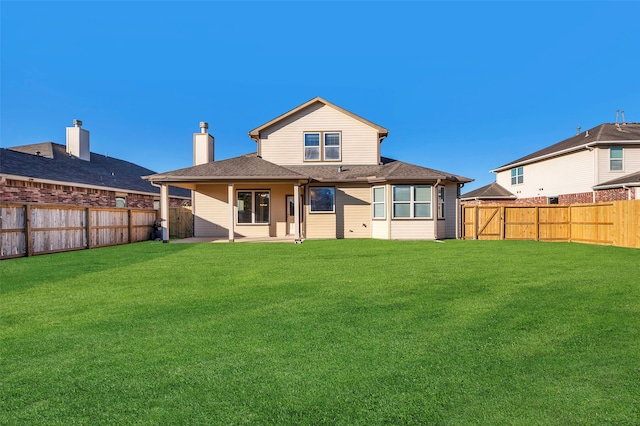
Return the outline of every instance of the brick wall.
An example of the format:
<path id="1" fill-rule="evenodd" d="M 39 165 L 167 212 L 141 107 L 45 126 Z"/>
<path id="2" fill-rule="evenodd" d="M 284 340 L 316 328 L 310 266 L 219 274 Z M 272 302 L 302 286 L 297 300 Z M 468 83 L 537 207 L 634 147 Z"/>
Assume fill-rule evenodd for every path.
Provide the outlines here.
<path id="1" fill-rule="evenodd" d="M 90 207 L 116 207 L 116 193 L 112 191 L 79 187 L 7 179 L 0 187 L 0 202 L 57 204 Z M 131 208 L 154 209 L 154 199 L 160 198 L 150 195 L 134 194 L 128 193 L 126 197 L 127 207 Z M 183 206 L 185 202 L 190 206 L 190 200 L 175 198 L 170 198 L 170 207 Z"/>
<path id="2" fill-rule="evenodd" d="M 636 198 L 636 193 L 640 188 L 630 188 L 629 190 L 622 188 L 613 188 L 615 189 L 600 190 L 593 192 L 589 192 L 558 195 L 558 204 L 577 204 L 599 202 L 618 201 L 622 201 Z M 496 200 L 474 200 L 461 202 L 462 205 L 505 204 L 548 204 L 548 197 L 532 197 L 530 198 L 521 198 L 514 200 L 494 199 Z M 629 191 L 631 191 L 631 195 L 629 198 Z"/>

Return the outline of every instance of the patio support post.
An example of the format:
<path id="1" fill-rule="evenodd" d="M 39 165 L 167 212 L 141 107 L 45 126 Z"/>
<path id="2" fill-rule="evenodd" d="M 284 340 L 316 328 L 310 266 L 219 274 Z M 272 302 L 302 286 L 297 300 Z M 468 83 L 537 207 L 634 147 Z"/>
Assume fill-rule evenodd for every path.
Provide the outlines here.
<path id="1" fill-rule="evenodd" d="M 300 232 L 300 186 L 297 182 L 294 186 L 294 220 L 295 226 L 294 237 L 296 242 L 301 241 Z"/>
<path id="2" fill-rule="evenodd" d="M 160 190 L 161 194 L 161 207 L 160 211 L 161 215 L 162 239 L 163 243 L 169 243 L 169 193 L 167 184 L 161 184 Z"/>
<path id="3" fill-rule="evenodd" d="M 228 183 L 228 197 L 229 219 L 229 227 L 228 225 L 229 233 L 229 242 L 234 242 L 234 187 L 234 183 Z"/>

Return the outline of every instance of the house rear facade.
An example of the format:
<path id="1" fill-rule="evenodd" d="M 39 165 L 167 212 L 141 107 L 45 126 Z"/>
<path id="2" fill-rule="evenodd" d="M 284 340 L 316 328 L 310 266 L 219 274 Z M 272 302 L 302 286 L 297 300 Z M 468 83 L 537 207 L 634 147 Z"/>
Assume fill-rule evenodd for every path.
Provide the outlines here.
<path id="1" fill-rule="evenodd" d="M 256 153 L 214 162 L 213 153 L 213 137 L 208 134 L 205 123 L 201 123 L 201 132 L 194 134 L 194 166 L 145 177 L 151 182 L 162 185 L 174 185 L 193 190 L 194 236 L 234 240 L 243 237 L 290 237 L 297 240 L 339 238 L 422 239 L 455 238 L 457 234 L 459 189 L 468 178 L 391 159 L 381 156 L 381 144 L 388 134 L 387 129 L 352 113 L 324 99 L 317 97 L 250 131 L 248 136 L 256 142 Z"/>

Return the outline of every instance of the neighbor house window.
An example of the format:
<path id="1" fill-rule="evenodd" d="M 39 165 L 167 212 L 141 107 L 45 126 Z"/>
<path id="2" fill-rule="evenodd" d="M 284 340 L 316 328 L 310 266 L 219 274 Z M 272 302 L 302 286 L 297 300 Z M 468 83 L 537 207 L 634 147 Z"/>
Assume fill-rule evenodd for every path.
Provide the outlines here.
<path id="1" fill-rule="evenodd" d="M 304 133 L 304 157 L 305 161 L 320 161 L 320 133 Z"/>
<path id="2" fill-rule="evenodd" d="M 623 148 L 619 147 L 611 147 L 610 150 L 610 171 L 623 171 Z"/>
<path id="3" fill-rule="evenodd" d="M 339 161 L 341 158 L 341 134 L 338 132 L 306 132 L 304 135 L 304 161 Z"/>
<path id="4" fill-rule="evenodd" d="M 127 207 L 127 199 L 126 195 L 117 194 L 115 198 L 115 204 L 117 208 L 123 208 Z"/>
<path id="5" fill-rule="evenodd" d="M 393 218 L 431 218 L 431 186 L 425 185 L 397 185 L 392 187 L 393 199 Z"/>
<path id="6" fill-rule="evenodd" d="M 312 213 L 335 212 L 335 187 L 309 187 L 310 206 L 310 210 Z"/>
<path id="7" fill-rule="evenodd" d="M 267 191 L 237 191 L 237 224 L 269 224 L 270 198 L 270 193 Z"/>
<path id="8" fill-rule="evenodd" d="M 372 217 L 375 219 L 383 219 L 386 217 L 385 194 L 385 186 L 381 186 L 377 187 L 372 187 Z"/>
<path id="9" fill-rule="evenodd" d="M 511 183 L 512 185 L 521 184 L 523 183 L 523 167 L 519 167 L 511 169 Z"/>
<path id="10" fill-rule="evenodd" d="M 445 188 L 444 186 L 440 186 L 439 188 L 438 186 L 438 218 L 440 219 L 444 219 L 445 217 Z"/>

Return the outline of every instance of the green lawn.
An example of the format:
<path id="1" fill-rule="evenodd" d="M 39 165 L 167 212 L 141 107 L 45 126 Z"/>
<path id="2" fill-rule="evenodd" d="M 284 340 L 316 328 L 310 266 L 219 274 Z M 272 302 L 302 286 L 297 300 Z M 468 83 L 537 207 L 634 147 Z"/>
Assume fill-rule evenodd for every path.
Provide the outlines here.
<path id="1" fill-rule="evenodd" d="M 418 242 L 343 240 L 302 243 L 164 244 L 156 242 L 0 261 L 0 425 L 81 424 L 269 424 L 314 425 L 482 424 L 495 425 L 640 424 L 640 250 L 611 247 L 517 241 L 474 241 Z"/>

